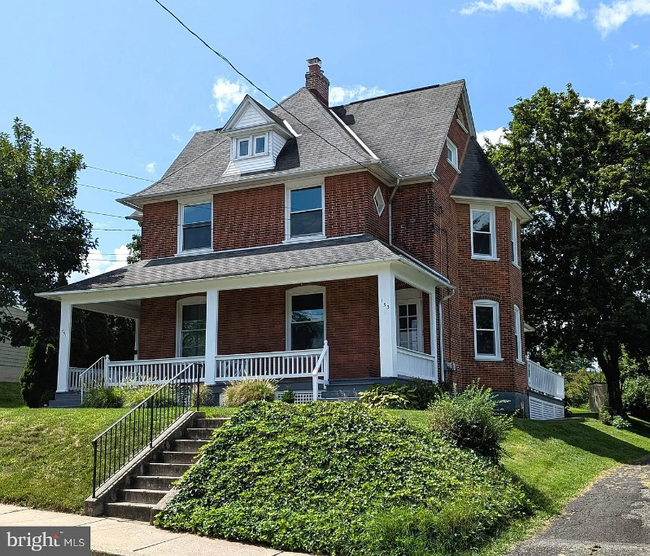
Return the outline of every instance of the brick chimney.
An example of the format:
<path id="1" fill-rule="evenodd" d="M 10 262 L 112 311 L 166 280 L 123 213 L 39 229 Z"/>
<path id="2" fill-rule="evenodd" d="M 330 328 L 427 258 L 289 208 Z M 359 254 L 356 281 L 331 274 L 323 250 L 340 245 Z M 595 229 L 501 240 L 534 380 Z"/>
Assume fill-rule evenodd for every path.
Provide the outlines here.
<path id="1" fill-rule="evenodd" d="M 322 71 L 321 66 L 322 61 L 317 57 L 307 59 L 307 63 L 309 64 L 308 71 L 305 75 L 306 83 L 306 88 L 319 100 L 326 106 L 329 106 L 329 81 Z"/>

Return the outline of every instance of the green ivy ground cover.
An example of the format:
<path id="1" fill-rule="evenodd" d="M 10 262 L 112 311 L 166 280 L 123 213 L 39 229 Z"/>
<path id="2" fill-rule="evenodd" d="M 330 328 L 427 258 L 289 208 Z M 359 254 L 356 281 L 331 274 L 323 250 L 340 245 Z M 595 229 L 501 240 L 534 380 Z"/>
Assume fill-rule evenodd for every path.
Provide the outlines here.
<path id="1" fill-rule="evenodd" d="M 266 544 L 278 549 L 330 554 L 414 555 L 455 553 L 480 546 L 489 535 L 530 510 L 524 493 L 506 472 L 481 458 L 436 439 L 423 428 L 378 410 L 370 410 L 358 404 L 334 403 L 301 404 L 257 403 L 243 407 L 214 437 L 203 453 L 204 457 L 182 480 L 179 493 L 156 522 L 164 527 L 203 535 Z"/>

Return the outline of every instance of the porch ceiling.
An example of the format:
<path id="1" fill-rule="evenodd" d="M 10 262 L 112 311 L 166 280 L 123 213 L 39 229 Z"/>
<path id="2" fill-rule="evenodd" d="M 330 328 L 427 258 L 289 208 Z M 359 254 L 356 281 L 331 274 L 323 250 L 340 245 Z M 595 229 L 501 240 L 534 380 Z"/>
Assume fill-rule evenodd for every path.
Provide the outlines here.
<path id="1" fill-rule="evenodd" d="M 74 306 L 77 308 L 99 313 L 130 318 L 140 318 L 141 310 L 141 304 L 139 299 L 132 300 L 92 303 L 83 303 Z"/>

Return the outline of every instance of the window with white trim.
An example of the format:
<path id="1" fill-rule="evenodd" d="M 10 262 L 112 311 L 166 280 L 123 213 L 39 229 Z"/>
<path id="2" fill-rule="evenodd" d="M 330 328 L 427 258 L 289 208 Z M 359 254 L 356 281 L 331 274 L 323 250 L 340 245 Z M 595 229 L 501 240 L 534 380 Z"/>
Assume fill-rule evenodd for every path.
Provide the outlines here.
<path id="1" fill-rule="evenodd" d="M 201 357 L 205 355 L 206 321 L 206 298 L 201 296 L 183 299 L 178 301 L 177 306 L 177 356 L 182 357 Z"/>
<path id="2" fill-rule="evenodd" d="M 378 214 L 380 217 L 383 212 L 385 207 L 385 203 L 383 195 L 379 186 L 373 195 L 373 200 Z"/>
<path id="3" fill-rule="evenodd" d="M 516 304 L 514 307 L 514 323 L 515 345 L 515 350 L 516 360 L 523 364 L 522 334 L 521 336 L 521 315 L 519 307 Z"/>
<path id="4" fill-rule="evenodd" d="M 289 189 L 287 197 L 288 205 L 288 220 L 287 239 L 290 239 L 324 235 L 323 187 L 320 185 L 308 187 Z"/>
<path id="5" fill-rule="evenodd" d="M 498 302 L 487 300 L 474 301 L 474 333 L 475 355 L 475 359 L 500 359 L 499 309 Z"/>
<path id="6" fill-rule="evenodd" d="M 422 301 L 422 295 L 420 291 L 414 288 L 404 288 L 396 291 L 397 325 L 397 346 L 419 352 L 423 351 Z"/>
<path id="7" fill-rule="evenodd" d="M 262 135 L 244 137 L 236 139 L 236 149 L 235 153 L 237 159 L 249 158 L 255 156 L 259 156 L 267 154 L 268 141 L 267 134 L 260 134 Z"/>
<path id="8" fill-rule="evenodd" d="M 471 209 L 471 233 L 472 257 L 477 258 L 492 259 L 496 258 L 496 244 L 495 221 L 494 211 L 490 209 Z"/>
<path id="9" fill-rule="evenodd" d="M 288 335 L 287 348 L 292 351 L 299 350 L 319 349 L 323 347 L 325 338 L 325 289 L 321 287 L 301 287 L 287 291 L 287 331 Z"/>
<path id="10" fill-rule="evenodd" d="M 447 161 L 456 169 L 458 169 L 458 149 L 456 145 L 449 139 L 447 139 Z"/>
<path id="11" fill-rule="evenodd" d="M 513 215 L 511 215 L 511 261 L 515 266 L 519 266 L 518 249 L 518 225 L 516 217 Z"/>
<path id="12" fill-rule="evenodd" d="M 180 215 L 181 221 L 180 232 L 179 251 L 187 251 L 199 249 L 209 249 L 212 245 L 212 202 L 208 202 L 199 204 L 185 205 L 180 206 Z"/>

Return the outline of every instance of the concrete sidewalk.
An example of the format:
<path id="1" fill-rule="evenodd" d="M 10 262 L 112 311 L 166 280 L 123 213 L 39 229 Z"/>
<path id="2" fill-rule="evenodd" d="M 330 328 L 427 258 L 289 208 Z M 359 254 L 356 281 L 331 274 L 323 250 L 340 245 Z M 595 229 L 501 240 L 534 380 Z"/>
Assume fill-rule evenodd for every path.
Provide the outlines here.
<path id="1" fill-rule="evenodd" d="M 285 556 L 300 556 L 297 554 L 256 546 L 216 539 L 210 539 L 185 533 L 175 533 L 155 528 L 145 523 L 115 518 L 83 516 L 79 515 L 36 510 L 23 507 L 0 504 L 0 527 L 23 526 L 89 526 L 91 533 L 91 547 L 93 555 L 124 556 L 130 555 L 149 556 L 154 555 L 177 556 L 191 554 L 195 556 L 273 556 L 281 554 Z"/>

